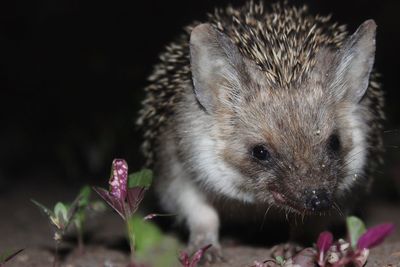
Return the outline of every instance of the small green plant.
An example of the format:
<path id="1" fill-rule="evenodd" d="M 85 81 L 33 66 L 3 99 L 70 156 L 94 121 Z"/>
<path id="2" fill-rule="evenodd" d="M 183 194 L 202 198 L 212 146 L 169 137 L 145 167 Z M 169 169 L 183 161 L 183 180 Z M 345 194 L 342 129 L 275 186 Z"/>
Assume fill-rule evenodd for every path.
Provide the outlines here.
<path id="1" fill-rule="evenodd" d="M 0 255 L 0 267 L 4 267 L 7 262 L 11 260 L 25 249 L 19 249 L 19 250 L 11 252 L 5 252 L 1 254 Z"/>
<path id="2" fill-rule="evenodd" d="M 390 235 L 394 230 L 394 225 L 390 223 L 381 224 L 367 229 L 362 221 L 355 216 L 351 216 L 346 219 L 347 224 L 348 240 L 339 239 L 335 243 L 331 232 L 322 232 L 317 241 L 316 248 L 306 248 L 291 258 L 284 260 L 281 257 L 274 260 L 269 260 L 262 262 L 255 262 L 255 267 L 276 267 L 280 266 L 285 267 L 313 267 L 317 266 L 322 267 L 342 267 L 349 266 L 362 267 L 366 264 L 369 254 L 370 249 L 382 243 L 386 237 Z"/>
<path id="3" fill-rule="evenodd" d="M 81 253 L 83 252 L 84 248 L 84 240 L 83 236 L 84 232 L 84 226 L 86 219 L 86 215 L 90 200 L 91 191 L 89 186 L 84 186 L 80 191 L 79 196 L 80 194 L 80 201 L 79 199 L 77 210 L 75 215 L 73 219 L 74 224 L 77 231 L 78 244 L 78 248 Z"/>
<path id="4" fill-rule="evenodd" d="M 87 185 L 82 187 L 79 193 L 79 200 L 76 212 L 72 219 L 77 232 L 78 246 L 79 253 L 83 253 L 84 249 L 84 227 L 86 223 L 87 218 L 90 213 L 97 213 L 101 212 L 105 210 L 105 206 L 103 202 L 99 201 L 90 201 L 91 193 L 91 188 Z"/>
<path id="5" fill-rule="evenodd" d="M 62 241 L 65 234 L 72 222 L 75 215 L 78 210 L 79 202 L 82 196 L 78 196 L 71 205 L 65 204 L 61 202 L 56 203 L 56 204 L 52 210 L 46 207 L 40 203 L 32 199 L 31 201 L 43 212 L 47 215 L 51 225 L 54 233 L 53 238 L 55 242 L 55 253 L 54 257 L 53 266 L 58 266 L 58 250 L 59 246 Z"/>
<path id="6" fill-rule="evenodd" d="M 109 191 L 102 188 L 93 187 L 93 190 L 99 194 L 103 199 L 107 203 L 118 213 L 125 222 L 127 231 L 131 254 L 131 265 L 134 266 L 135 262 L 135 248 L 136 242 L 135 223 L 136 219 L 134 215 L 144 197 L 145 193 L 149 187 L 152 181 L 152 172 L 149 170 L 143 170 L 133 174 L 128 177 L 128 166 L 125 160 L 119 159 L 115 159 L 112 164 L 112 169 L 109 181 Z"/>
<path id="7" fill-rule="evenodd" d="M 154 218 L 154 214 L 149 215 L 144 218 L 142 216 L 135 214 L 128 222 L 129 226 L 134 234 L 135 240 L 135 254 L 136 262 L 144 262 L 148 266 L 156 267 L 175 266 L 178 264 L 177 253 L 181 248 L 179 242 L 174 238 L 163 233 L 156 224 L 149 220 L 149 218 Z M 157 258 L 153 256 L 157 254 Z"/>

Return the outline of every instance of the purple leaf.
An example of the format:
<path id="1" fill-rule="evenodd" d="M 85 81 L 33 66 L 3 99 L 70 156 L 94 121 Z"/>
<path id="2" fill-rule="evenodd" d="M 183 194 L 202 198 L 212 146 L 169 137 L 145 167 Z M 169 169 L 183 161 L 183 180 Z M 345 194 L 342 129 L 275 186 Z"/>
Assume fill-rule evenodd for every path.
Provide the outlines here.
<path id="1" fill-rule="evenodd" d="M 104 201 L 108 204 L 125 220 L 125 216 L 124 201 L 123 203 L 120 199 L 116 198 L 112 195 L 106 190 L 102 188 L 94 187 L 93 188 L 93 189 L 96 193 L 102 197 Z"/>
<path id="2" fill-rule="evenodd" d="M 125 201 L 127 195 L 128 171 L 128 166 L 126 161 L 122 159 L 114 159 L 113 163 L 112 164 L 112 169 L 111 176 L 109 181 L 110 187 L 110 194 L 116 198 L 120 199 L 121 201 Z"/>
<path id="3" fill-rule="evenodd" d="M 333 236 L 331 232 L 326 231 L 321 233 L 320 234 L 317 243 L 317 247 L 320 253 L 326 253 L 327 250 L 332 246 L 333 240 Z"/>
<path id="4" fill-rule="evenodd" d="M 190 265 L 190 267 L 195 267 L 200 261 L 207 249 L 208 250 L 212 245 L 210 244 L 202 248 L 196 252 L 195 253 L 192 257 Z"/>
<path id="5" fill-rule="evenodd" d="M 146 189 L 145 187 L 134 187 L 128 189 L 127 194 L 128 214 L 131 215 L 136 212 L 137 209 L 142 200 L 143 200 Z"/>
<path id="6" fill-rule="evenodd" d="M 187 253 L 183 251 L 180 254 L 179 259 L 180 263 L 185 267 L 189 267 L 190 263 L 189 257 Z"/>
<path id="7" fill-rule="evenodd" d="M 317 243 L 318 253 L 318 263 L 320 266 L 324 266 L 325 256 L 325 254 L 329 249 L 332 245 L 333 241 L 333 237 L 332 233 L 331 233 L 327 231 L 320 233 Z"/>
<path id="8" fill-rule="evenodd" d="M 181 252 L 180 255 L 179 260 L 183 267 L 196 267 L 197 265 L 200 261 L 207 249 L 208 250 L 212 245 L 210 244 L 202 248 L 195 252 L 191 258 L 190 258 L 186 252 Z"/>
<path id="9" fill-rule="evenodd" d="M 361 250 L 365 248 L 371 248 L 378 245 L 384 241 L 384 239 L 394 231 L 394 224 L 388 223 L 384 224 L 381 224 L 368 229 L 359 239 L 357 244 L 357 248 Z"/>
<path id="10" fill-rule="evenodd" d="M 113 209 L 117 211 L 120 216 L 125 220 L 133 215 L 136 211 L 141 201 L 143 200 L 145 191 L 146 191 L 147 187 L 143 187 L 139 186 L 129 188 L 128 183 L 128 166 L 125 160 L 121 159 L 114 159 L 112 165 L 112 169 L 111 176 L 109 182 L 110 187 L 108 191 L 100 188 L 94 187 L 93 188 Z"/>

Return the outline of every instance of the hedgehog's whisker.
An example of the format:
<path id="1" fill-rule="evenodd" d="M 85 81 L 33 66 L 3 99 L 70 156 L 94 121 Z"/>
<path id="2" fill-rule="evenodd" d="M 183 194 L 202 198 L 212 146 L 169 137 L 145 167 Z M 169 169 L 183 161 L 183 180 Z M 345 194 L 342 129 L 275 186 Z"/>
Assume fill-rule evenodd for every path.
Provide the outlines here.
<path id="1" fill-rule="evenodd" d="M 344 217 L 344 215 L 340 208 L 338 204 L 334 201 L 333 204 L 334 209 L 336 210 L 341 217 Z"/>
<path id="2" fill-rule="evenodd" d="M 265 223 L 266 217 L 271 207 L 271 205 L 269 205 L 264 214 L 263 217 L 262 223 L 260 229 L 261 231 L 263 228 Z"/>

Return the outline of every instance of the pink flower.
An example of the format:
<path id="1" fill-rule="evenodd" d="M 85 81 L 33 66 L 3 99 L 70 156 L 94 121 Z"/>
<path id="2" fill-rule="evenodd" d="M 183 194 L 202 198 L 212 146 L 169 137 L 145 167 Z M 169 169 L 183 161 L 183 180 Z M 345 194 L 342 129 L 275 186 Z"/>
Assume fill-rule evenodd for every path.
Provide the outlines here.
<path id="1" fill-rule="evenodd" d="M 93 190 L 99 194 L 124 220 L 132 216 L 133 213 L 135 213 L 141 201 L 143 200 L 144 194 L 147 188 L 145 187 L 138 186 L 130 188 L 128 186 L 128 165 L 125 160 L 121 159 L 115 159 L 112 164 L 112 168 L 111 175 L 109 182 L 110 187 L 108 191 L 102 188 L 94 187 L 93 186 Z"/>

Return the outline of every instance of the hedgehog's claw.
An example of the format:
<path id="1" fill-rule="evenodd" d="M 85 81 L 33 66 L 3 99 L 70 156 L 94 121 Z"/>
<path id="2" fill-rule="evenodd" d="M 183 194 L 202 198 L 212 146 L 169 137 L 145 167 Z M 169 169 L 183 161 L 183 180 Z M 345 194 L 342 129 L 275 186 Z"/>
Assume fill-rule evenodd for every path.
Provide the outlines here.
<path id="1" fill-rule="evenodd" d="M 208 265 L 213 263 L 224 262 L 226 261 L 223 255 L 221 248 L 218 246 L 219 247 L 212 246 L 205 252 L 204 256 L 200 262 L 200 264 L 204 265 Z"/>

